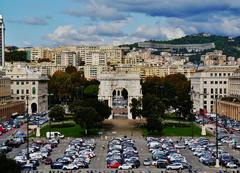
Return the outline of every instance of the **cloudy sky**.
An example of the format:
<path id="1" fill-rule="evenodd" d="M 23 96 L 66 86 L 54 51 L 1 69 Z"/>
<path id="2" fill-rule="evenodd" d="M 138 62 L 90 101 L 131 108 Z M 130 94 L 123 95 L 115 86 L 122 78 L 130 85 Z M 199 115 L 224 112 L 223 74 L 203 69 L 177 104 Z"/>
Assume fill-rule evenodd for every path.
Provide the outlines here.
<path id="1" fill-rule="evenodd" d="M 45 46 L 74 45 L 112 44 L 116 45 L 124 43 L 129 43 L 152 39 L 157 39 L 166 40 L 181 37 L 188 34 L 193 34 L 202 32 L 220 35 L 236 36 L 240 35 L 240 0 L 147 0 L 0 0 L 0 13 L 4 17 L 6 28 L 6 41 L 7 45 L 26 46 Z"/>

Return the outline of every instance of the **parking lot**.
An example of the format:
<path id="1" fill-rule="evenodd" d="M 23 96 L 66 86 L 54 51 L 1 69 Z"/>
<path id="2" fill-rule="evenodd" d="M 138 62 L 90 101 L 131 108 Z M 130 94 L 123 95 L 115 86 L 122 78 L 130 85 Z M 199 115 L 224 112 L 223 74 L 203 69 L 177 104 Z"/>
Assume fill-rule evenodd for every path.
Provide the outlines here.
<path id="1" fill-rule="evenodd" d="M 106 161 L 107 154 L 107 150 L 108 142 L 112 139 L 116 137 L 124 138 L 124 136 L 133 139 L 139 155 L 140 167 L 136 169 L 131 169 L 135 172 L 148 172 L 157 173 L 166 172 L 166 169 L 162 168 L 158 168 L 154 166 L 144 166 L 143 163 L 145 159 L 150 158 L 152 161 L 152 155 L 149 151 L 146 140 L 141 134 L 140 130 L 134 127 L 131 123 L 129 124 L 127 123 L 122 125 L 119 122 L 117 126 L 107 130 L 103 132 L 102 136 L 94 138 L 96 145 L 94 152 L 97 155 L 90 161 L 89 168 L 85 169 L 79 169 L 72 172 L 92 172 L 90 171 L 97 172 L 115 172 L 116 169 L 108 169 Z M 223 167 L 217 169 L 213 166 L 206 166 L 199 162 L 199 158 L 193 155 L 193 152 L 186 147 L 185 149 L 179 149 L 180 154 L 186 159 L 186 162 L 192 166 L 192 171 L 203 172 L 215 172 L 219 170 L 231 172 L 235 171 L 240 170 L 239 168 L 235 169 L 231 169 Z M 57 147 L 53 149 L 49 157 L 54 161 L 63 155 L 70 142 L 74 139 L 72 138 L 65 138 L 60 140 L 60 142 Z M 51 169 L 51 165 L 46 165 L 40 161 L 40 166 L 37 167 L 37 171 L 45 173 L 46 172 L 58 172 L 56 171 L 63 172 L 68 172 L 61 169 Z M 232 147 L 227 144 L 223 144 L 220 148 L 221 149 L 228 152 L 235 158 L 240 159 L 240 151 L 232 149 Z M 19 148 L 15 148 L 10 152 L 7 155 L 12 158 L 18 154 L 22 149 L 26 148 L 26 144 L 22 144 Z M 172 141 L 178 141 L 181 139 L 178 137 L 171 137 Z M 183 172 L 189 172 L 188 168 L 180 171 Z M 216 141 L 213 136 L 210 140 L 212 142 Z M 178 172 L 176 171 L 167 171 L 170 172 Z M 118 172 L 124 172 L 123 170 Z"/>

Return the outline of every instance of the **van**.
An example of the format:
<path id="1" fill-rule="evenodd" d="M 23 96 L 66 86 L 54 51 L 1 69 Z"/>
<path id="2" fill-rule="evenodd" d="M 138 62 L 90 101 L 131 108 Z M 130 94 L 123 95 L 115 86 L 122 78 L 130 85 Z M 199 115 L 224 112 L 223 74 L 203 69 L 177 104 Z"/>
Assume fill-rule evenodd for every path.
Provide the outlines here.
<path id="1" fill-rule="evenodd" d="M 64 135 L 59 132 L 46 132 L 46 138 L 64 138 Z"/>

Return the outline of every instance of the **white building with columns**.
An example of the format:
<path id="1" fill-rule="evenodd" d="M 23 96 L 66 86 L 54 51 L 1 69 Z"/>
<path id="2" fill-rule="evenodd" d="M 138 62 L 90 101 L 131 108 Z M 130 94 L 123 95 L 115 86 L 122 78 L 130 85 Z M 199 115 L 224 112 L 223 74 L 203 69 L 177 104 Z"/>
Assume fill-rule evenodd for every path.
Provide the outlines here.
<path id="1" fill-rule="evenodd" d="M 216 97 L 224 97 L 228 95 L 229 84 L 229 78 L 238 67 L 239 66 L 207 66 L 202 69 L 197 70 L 190 79 L 191 81 L 191 86 L 193 90 L 193 108 L 197 113 L 200 109 L 204 109 L 206 112 L 210 113 L 214 111 L 214 101 Z"/>
<path id="2" fill-rule="evenodd" d="M 5 71 L 7 78 L 8 76 L 11 80 L 11 95 L 14 100 L 19 101 L 25 101 L 26 105 L 28 105 L 28 113 L 35 113 L 44 112 L 48 110 L 48 80 L 49 80 L 47 76 L 43 75 L 39 72 L 32 69 L 30 69 L 26 66 L 22 67 L 20 65 L 18 66 L 10 66 L 6 67 Z"/>

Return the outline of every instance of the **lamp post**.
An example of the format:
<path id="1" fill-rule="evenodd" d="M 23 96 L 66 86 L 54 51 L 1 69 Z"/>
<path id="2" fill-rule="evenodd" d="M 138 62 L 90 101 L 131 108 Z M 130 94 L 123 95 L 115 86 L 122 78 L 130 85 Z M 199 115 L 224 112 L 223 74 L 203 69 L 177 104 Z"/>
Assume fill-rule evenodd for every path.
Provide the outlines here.
<path id="1" fill-rule="evenodd" d="M 30 97 L 26 96 L 27 105 L 26 103 L 27 107 L 26 107 L 27 121 L 27 162 L 29 162 L 29 119 L 28 108 L 28 104 L 29 98 Z"/>
<path id="2" fill-rule="evenodd" d="M 216 128 L 215 128 L 216 130 L 215 134 L 216 132 L 216 163 L 215 167 L 218 168 L 220 167 L 219 163 L 218 150 L 218 112 L 217 108 L 218 106 L 217 105 L 218 97 L 216 94 L 215 99 L 215 107 L 216 119 L 215 124 Z"/>
<path id="3" fill-rule="evenodd" d="M 203 113 L 202 117 L 203 115 L 202 119 L 203 123 L 202 124 L 202 129 L 201 134 L 202 136 L 206 136 L 206 129 L 205 124 L 204 120 L 205 122 L 204 116 L 205 116 L 203 111 Z M 203 97 L 202 102 L 203 100 L 203 109 L 202 109 L 204 112 L 204 96 L 207 96 L 208 94 L 204 92 L 205 93 L 198 93 L 200 94 L 198 95 Z"/>
<path id="4" fill-rule="evenodd" d="M 193 139 L 194 134 L 193 125 L 193 120 L 194 122 L 193 117 L 193 96 L 192 98 L 194 91 L 192 87 L 191 90 L 189 93 L 189 94 L 191 97 L 192 104 L 190 114 L 191 114 L 190 119 L 191 117 L 191 123 L 192 129 L 191 127 L 192 133 L 191 134 Z"/>
<path id="5" fill-rule="evenodd" d="M 38 119 L 38 124 L 36 130 L 36 137 L 40 137 L 41 136 L 40 129 L 39 120 L 39 116 Z M 48 96 L 46 97 L 51 96 L 54 94 L 50 93 L 52 94 L 47 94 L 43 95 L 45 99 L 45 96 Z M 47 101 L 46 103 L 48 103 Z M 47 107 L 47 109 L 48 109 L 48 108 Z"/>

